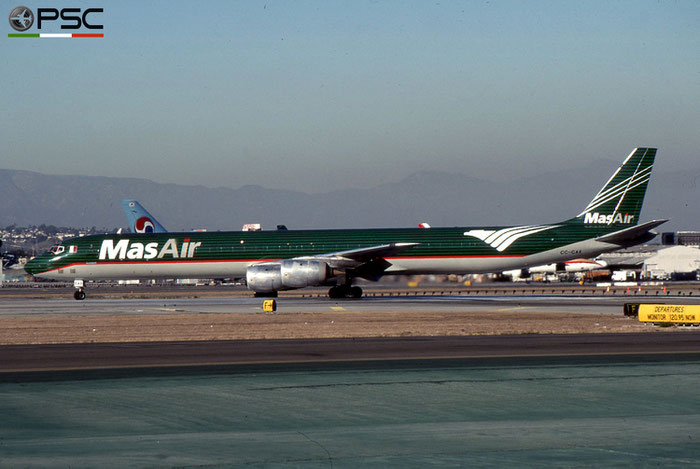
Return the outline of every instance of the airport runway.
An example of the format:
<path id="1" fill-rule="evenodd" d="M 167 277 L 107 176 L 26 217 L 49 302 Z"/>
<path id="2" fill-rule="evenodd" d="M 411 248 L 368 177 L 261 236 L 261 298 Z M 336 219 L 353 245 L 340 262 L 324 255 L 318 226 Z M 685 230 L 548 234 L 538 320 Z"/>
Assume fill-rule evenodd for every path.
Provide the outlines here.
<path id="1" fill-rule="evenodd" d="M 587 284 L 581 285 L 574 283 L 517 283 L 501 282 L 478 284 L 467 286 L 456 283 L 426 283 L 411 288 L 401 283 L 365 283 L 360 284 L 364 291 L 364 299 L 390 297 L 428 297 L 451 296 L 470 297 L 507 296 L 602 297 L 651 298 L 700 296 L 700 282 L 652 282 L 648 283 L 602 286 Z M 109 283 L 88 283 L 86 290 L 88 299 L 184 298 L 252 298 L 252 292 L 242 285 L 221 284 L 217 285 L 140 284 L 132 285 L 121 285 Z M 69 299 L 73 297 L 74 288 L 69 284 L 56 282 L 46 283 L 29 282 L 20 284 L 7 283 L 0 290 L 0 299 L 22 298 L 51 299 Z M 328 287 L 310 287 L 304 289 L 284 291 L 279 292 L 280 299 L 295 298 L 306 298 L 327 299 Z"/>
<path id="2" fill-rule="evenodd" d="M 251 365 L 285 365 L 311 363 L 394 361 L 462 358 L 526 357 L 643 355 L 651 359 L 658 356 L 697 360 L 700 356 L 700 331 L 687 331 L 683 333 L 647 333 L 552 335 L 519 335 L 393 338 L 308 339 L 228 341 L 196 341 L 184 342 L 75 344 L 0 346 L 0 380 L 28 378 L 27 372 L 78 371 L 96 371 L 99 376 L 111 373 L 132 375 L 159 369 L 171 368 L 181 374 L 183 367 L 192 368 L 205 367 L 210 373 L 213 367 Z"/>
<path id="3" fill-rule="evenodd" d="M 643 298 L 580 296 L 544 296 L 493 295 L 485 296 L 440 295 L 434 296 L 389 296 L 347 300 L 301 297 L 279 298 L 277 313 L 262 313 L 262 298 L 104 299 L 4 298 L 0 306 L 0 348 L 0 371 L 164 367 L 321 361 L 422 359 L 427 358 L 456 357 L 563 355 L 614 353 L 700 353 L 700 333 L 690 329 L 667 334 L 654 327 L 623 316 L 623 305 L 627 302 L 671 302 L 675 304 L 699 304 L 700 297 Z M 627 332 L 621 335 L 609 332 Z"/>
<path id="4" fill-rule="evenodd" d="M 547 333 L 552 334 L 582 333 L 631 332 L 652 331 L 653 327 L 623 316 L 623 305 L 630 301 L 686 303 L 699 303 L 700 297 L 630 298 L 626 297 L 517 295 L 487 296 L 438 295 L 434 296 L 390 296 L 340 300 L 324 298 L 294 297 L 278 298 L 276 313 L 262 313 L 263 299 L 236 297 L 155 299 L 90 299 L 83 301 L 59 298 L 5 298 L 0 303 L 0 344 L 8 345 L 93 342 L 151 342 L 315 338 L 437 336 Z"/>
<path id="5" fill-rule="evenodd" d="M 422 312 L 469 312 L 512 311 L 554 313 L 599 314 L 619 314 L 625 303 L 651 303 L 700 304 L 700 297 L 685 296 L 675 297 L 547 296 L 543 295 L 531 296 L 502 295 L 476 296 L 448 295 L 424 296 L 393 296 L 373 297 L 358 299 L 333 300 L 326 298 L 292 297 L 276 299 L 278 313 L 311 313 L 339 311 L 356 312 L 385 312 L 389 311 Z M 262 312 L 263 299 L 238 297 L 214 298 L 148 299 L 88 299 L 84 301 L 69 299 L 20 298 L 12 297 L 0 301 L 0 317 L 83 316 L 94 316 L 144 314 L 213 314 L 220 313 L 243 314 L 254 314 Z"/>
<path id="6" fill-rule="evenodd" d="M 0 333 L 9 333 L 13 324 L 32 340 L 44 324 L 52 324 L 43 339 L 56 340 L 57 334 L 77 331 L 92 342 L 0 346 L 0 459 L 12 466 L 92 467 L 108 460 L 126 467 L 247 465 L 284 467 L 549 466 L 553 461 L 562 466 L 693 465 L 700 461 L 695 435 L 700 420 L 696 390 L 700 373 L 700 330 L 691 327 L 667 332 L 623 316 L 622 305 L 629 301 L 698 303 L 699 297 L 642 298 L 575 296 L 383 296 L 341 301 L 320 298 L 279 298 L 277 314 L 263 314 L 259 298 L 127 299 L 41 299 L 4 298 L 0 303 Z M 275 324 L 291 336 L 310 326 L 314 335 L 354 321 L 357 331 L 396 326 L 393 337 L 297 338 L 254 340 L 203 340 L 202 331 L 269 332 Z M 529 321 L 542 332 L 553 324 L 584 324 L 602 333 L 612 324 L 648 332 L 577 334 L 537 333 L 503 334 Z M 139 334 L 154 330 L 154 341 L 110 342 L 104 338 Z M 164 342 L 158 334 L 177 325 L 187 339 Z M 497 326 L 495 335 L 463 335 L 479 330 L 479 320 Z M 431 330 L 436 336 L 397 336 L 414 330 Z"/>

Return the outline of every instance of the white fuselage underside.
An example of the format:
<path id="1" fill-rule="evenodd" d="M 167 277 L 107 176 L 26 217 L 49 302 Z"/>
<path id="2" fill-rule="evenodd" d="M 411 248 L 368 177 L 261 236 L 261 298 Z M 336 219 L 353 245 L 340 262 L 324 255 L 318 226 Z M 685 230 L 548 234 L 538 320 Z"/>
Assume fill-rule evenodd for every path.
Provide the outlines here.
<path id="1" fill-rule="evenodd" d="M 592 240 L 587 240 L 540 253 L 526 256 L 454 257 L 397 257 L 385 259 L 392 264 L 384 273 L 389 275 L 493 273 L 564 261 L 580 257 L 589 257 L 620 248 L 619 246 Z M 156 262 L 152 261 L 130 262 L 109 262 L 74 264 L 65 268 L 38 274 L 42 277 L 61 280 L 73 279 L 96 280 L 114 280 L 172 278 L 245 278 L 247 267 L 266 261 L 251 261 L 200 261 Z"/>

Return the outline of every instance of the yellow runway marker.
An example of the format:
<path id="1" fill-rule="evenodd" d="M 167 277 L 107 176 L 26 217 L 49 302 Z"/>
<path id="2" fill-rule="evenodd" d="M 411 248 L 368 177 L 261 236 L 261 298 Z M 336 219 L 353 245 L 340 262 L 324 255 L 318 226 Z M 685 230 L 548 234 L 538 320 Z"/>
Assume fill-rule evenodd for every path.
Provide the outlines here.
<path id="1" fill-rule="evenodd" d="M 331 309 L 335 311 L 345 311 L 345 308 L 338 306 L 332 306 Z"/>

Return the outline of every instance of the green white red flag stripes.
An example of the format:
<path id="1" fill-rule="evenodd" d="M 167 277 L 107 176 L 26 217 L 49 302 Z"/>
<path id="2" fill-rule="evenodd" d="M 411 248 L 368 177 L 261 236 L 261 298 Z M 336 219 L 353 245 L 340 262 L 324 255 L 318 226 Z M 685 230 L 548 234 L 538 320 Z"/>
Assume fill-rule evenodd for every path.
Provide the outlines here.
<path id="1" fill-rule="evenodd" d="M 35 38 L 103 38 L 105 34 L 99 33 L 100 34 L 86 33 L 29 33 L 25 34 L 21 33 L 9 33 L 8 37 Z"/>

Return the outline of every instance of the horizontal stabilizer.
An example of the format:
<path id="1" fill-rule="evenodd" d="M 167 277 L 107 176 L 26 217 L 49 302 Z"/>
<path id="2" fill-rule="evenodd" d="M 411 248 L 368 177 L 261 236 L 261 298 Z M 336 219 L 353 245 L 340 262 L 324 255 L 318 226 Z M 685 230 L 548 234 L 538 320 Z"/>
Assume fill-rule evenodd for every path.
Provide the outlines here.
<path id="1" fill-rule="evenodd" d="M 639 225 L 604 235 L 595 239 L 596 241 L 625 246 L 627 245 L 638 244 L 640 238 L 647 238 L 649 240 L 656 236 L 650 230 L 668 221 L 667 219 L 664 220 L 655 220 Z"/>

